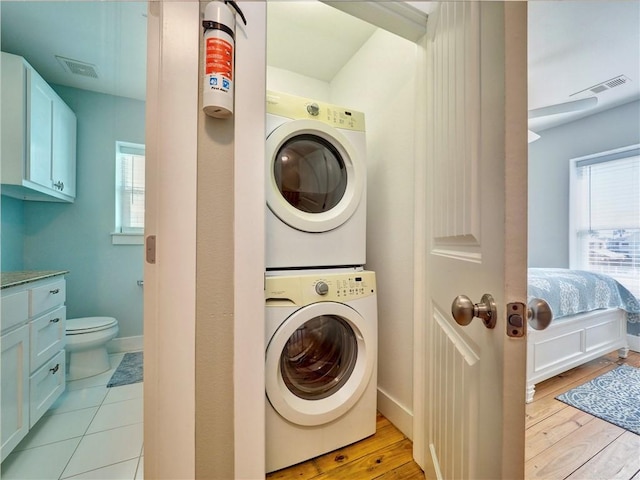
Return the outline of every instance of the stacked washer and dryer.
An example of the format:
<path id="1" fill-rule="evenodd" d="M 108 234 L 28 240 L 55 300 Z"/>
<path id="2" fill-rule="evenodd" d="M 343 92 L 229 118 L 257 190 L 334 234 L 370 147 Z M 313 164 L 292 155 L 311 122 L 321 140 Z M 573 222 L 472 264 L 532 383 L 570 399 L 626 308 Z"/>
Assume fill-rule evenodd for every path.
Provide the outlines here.
<path id="1" fill-rule="evenodd" d="M 281 93 L 267 92 L 266 187 L 266 372 L 266 468 L 270 472 L 301 462 L 360 440 L 375 433 L 376 421 L 377 347 L 377 293 L 375 273 L 364 269 L 366 258 L 366 143 L 363 114 L 343 107 Z"/>

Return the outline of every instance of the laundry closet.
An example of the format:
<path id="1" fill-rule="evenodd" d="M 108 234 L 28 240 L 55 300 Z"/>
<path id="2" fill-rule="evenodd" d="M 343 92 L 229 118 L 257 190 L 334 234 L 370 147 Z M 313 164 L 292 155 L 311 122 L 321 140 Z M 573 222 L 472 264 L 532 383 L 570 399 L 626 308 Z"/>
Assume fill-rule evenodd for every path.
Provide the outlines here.
<path id="1" fill-rule="evenodd" d="M 375 271 L 377 290 L 378 345 L 377 354 L 377 409 L 408 436 L 412 439 L 413 403 L 413 360 L 414 324 L 413 311 L 414 205 L 415 123 L 417 112 L 417 65 L 418 47 L 416 43 L 374 26 L 320 2 L 269 2 L 267 6 L 267 90 L 301 97 L 321 103 L 335 105 L 363 113 L 366 136 L 366 271 Z M 342 39 L 356 37 L 351 45 L 341 44 Z"/>

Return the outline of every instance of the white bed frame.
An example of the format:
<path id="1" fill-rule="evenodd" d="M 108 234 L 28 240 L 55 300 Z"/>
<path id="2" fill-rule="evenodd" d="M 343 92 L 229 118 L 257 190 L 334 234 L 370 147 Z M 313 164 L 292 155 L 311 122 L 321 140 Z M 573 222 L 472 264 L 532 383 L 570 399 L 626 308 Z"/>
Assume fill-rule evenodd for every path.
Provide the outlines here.
<path id="1" fill-rule="evenodd" d="M 621 358 L 626 358 L 628 354 L 626 312 L 620 309 L 596 310 L 595 311 L 563 318 L 552 322 L 546 330 L 537 331 L 529 328 L 527 336 L 527 379 L 526 402 L 531 403 L 535 392 L 535 384 L 618 349 L 618 353 Z"/>

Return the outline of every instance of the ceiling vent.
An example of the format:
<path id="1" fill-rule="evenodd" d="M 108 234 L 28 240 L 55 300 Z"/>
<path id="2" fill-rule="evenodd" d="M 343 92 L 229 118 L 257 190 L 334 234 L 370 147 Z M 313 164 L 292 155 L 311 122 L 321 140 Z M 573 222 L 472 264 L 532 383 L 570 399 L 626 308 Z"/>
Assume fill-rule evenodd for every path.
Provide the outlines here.
<path id="1" fill-rule="evenodd" d="M 605 81 L 570 95 L 573 96 L 588 92 L 598 94 L 616 87 L 622 86 L 631 81 L 629 78 L 623 75 L 620 75 L 616 77 Z"/>
<path id="2" fill-rule="evenodd" d="M 98 73 L 96 68 L 94 65 L 84 62 L 60 56 L 56 55 L 56 58 L 62 66 L 65 71 L 70 74 L 93 78 L 98 79 Z"/>

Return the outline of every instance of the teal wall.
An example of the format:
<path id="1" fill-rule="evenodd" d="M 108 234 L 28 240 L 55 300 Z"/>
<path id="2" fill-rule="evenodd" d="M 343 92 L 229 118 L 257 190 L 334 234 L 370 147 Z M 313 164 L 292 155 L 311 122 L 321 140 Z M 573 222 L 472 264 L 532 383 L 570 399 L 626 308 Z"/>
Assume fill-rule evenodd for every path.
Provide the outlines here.
<path id="1" fill-rule="evenodd" d="M 9 252 L 7 245 L 19 252 L 19 246 L 13 235 L 5 234 L 5 201 L 11 217 L 13 210 L 16 224 L 23 223 L 22 264 L 11 269 L 37 270 L 46 269 L 64 269 L 70 272 L 67 277 L 67 318 L 83 316 L 112 316 L 118 319 L 120 327 L 119 337 L 143 335 L 143 292 L 136 282 L 143 279 L 143 247 L 139 245 L 112 245 L 110 234 L 114 231 L 115 205 L 115 141 L 124 141 L 144 144 L 145 138 L 145 103 L 140 101 L 53 85 L 56 91 L 77 115 L 78 124 L 77 153 L 77 196 L 74 204 L 24 201 L 23 206 L 23 220 L 19 220 L 19 208 L 3 197 L 2 254 L 3 270 L 11 270 L 3 263 L 15 255 Z"/>
<path id="2" fill-rule="evenodd" d="M 23 265 L 24 249 L 23 244 L 25 229 L 23 201 L 8 197 L 0 196 L 0 206 L 1 210 L 0 215 L 0 248 L 1 252 L 0 265 L 0 270 L 5 271 L 23 270 Z"/>

